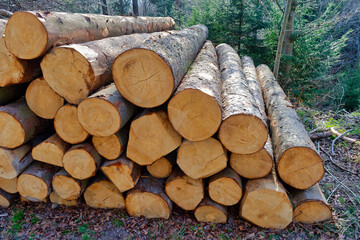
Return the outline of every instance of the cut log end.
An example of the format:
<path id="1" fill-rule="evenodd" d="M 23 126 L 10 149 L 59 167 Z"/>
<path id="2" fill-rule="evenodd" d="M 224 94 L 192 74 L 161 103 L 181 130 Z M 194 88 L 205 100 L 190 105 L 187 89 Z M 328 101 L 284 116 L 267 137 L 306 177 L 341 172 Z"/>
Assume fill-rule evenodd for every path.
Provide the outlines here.
<path id="1" fill-rule="evenodd" d="M 98 153 L 102 156 L 109 160 L 113 160 L 117 158 L 121 155 L 122 151 L 122 149 L 126 147 L 122 145 L 119 139 L 116 135 L 112 135 L 108 137 L 99 137 L 93 136 L 92 141 L 93 144 Z"/>
<path id="2" fill-rule="evenodd" d="M 26 91 L 25 98 L 26 96 L 26 101 L 30 109 L 37 115 L 42 118 L 49 119 L 53 119 L 56 113 L 64 104 L 64 99 L 53 91 L 49 86 L 46 81 L 42 78 L 38 78 L 31 82 L 28 87 Z"/>
<path id="3" fill-rule="evenodd" d="M 78 118 L 82 126 L 86 131 L 92 135 L 102 137 L 107 137 L 116 133 L 120 129 L 121 123 L 121 118 L 116 106 L 107 101 L 103 99 L 95 98 L 88 98 L 80 103 L 77 110 Z"/>
<path id="4" fill-rule="evenodd" d="M 0 194 L 0 207 L 7 208 L 8 208 L 11 204 L 10 200 Z"/>
<path id="5" fill-rule="evenodd" d="M 144 49 L 134 48 L 123 53 L 114 61 L 112 69 L 114 82 L 121 95 L 134 104 L 144 108 L 150 108 L 159 106 L 165 102 L 171 95 L 174 89 L 174 79 L 171 68 L 169 66 L 159 55 L 152 51 Z"/>
<path id="6" fill-rule="evenodd" d="M 230 206 L 234 205 L 240 201 L 242 194 L 242 189 L 240 185 L 234 180 L 235 179 L 222 177 L 223 178 L 220 178 L 210 182 L 208 187 L 209 195 L 211 199 L 218 203 L 226 206 Z"/>
<path id="7" fill-rule="evenodd" d="M 61 167 L 63 167 L 63 158 L 65 151 L 69 148 L 69 144 L 62 141 L 59 136 L 55 134 L 43 142 L 39 144 L 32 149 L 32 155 L 34 159 L 43 162 L 53 165 Z"/>
<path id="8" fill-rule="evenodd" d="M 171 174 L 172 170 L 172 165 L 169 160 L 163 157 L 154 162 L 153 164 L 147 166 L 147 169 L 148 171 L 153 177 L 158 178 L 166 178 Z"/>
<path id="9" fill-rule="evenodd" d="M 332 213 L 330 207 L 327 205 L 322 201 L 306 201 L 299 205 L 294 209 L 294 220 L 295 222 L 299 222 L 307 224 L 311 224 L 321 222 L 332 218 Z"/>
<path id="10" fill-rule="evenodd" d="M 216 99 L 199 90 L 191 89 L 186 89 L 176 94 L 170 101 L 168 105 L 168 112 L 170 121 L 176 130 L 185 138 L 192 141 L 200 141 L 209 138 L 216 133 L 221 123 L 222 118 L 221 109 Z"/>
<path id="11" fill-rule="evenodd" d="M 220 127 L 219 132 L 219 138 L 222 143 L 229 151 L 240 154 L 249 154 L 254 153 L 258 151 L 263 148 L 267 140 L 268 136 L 268 132 L 266 127 L 263 121 L 256 117 L 251 115 L 237 114 L 239 115 L 234 115 L 224 120 Z"/>
<path id="12" fill-rule="evenodd" d="M 318 154 L 313 150 L 309 148 L 305 147 L 292 147 L 284 152 L 281 157 L 278 163 L 277 168 L 279 175 L 284 182 L 293 187 L 299 189 L 305 189 L 309 188 L 321 180 L 324 174 L 324 168 L 322 160 Z"/>
<path id="13" fill-rule="evenodd" d="M 0 112 L 0 129 L 2 129 L 2 131 L 0 131 L 0 146 L 2 146 L 8 148 L 15 148 L 21 145 L 25 140 L 25 133 L 24 129 L 19 121 L 11 115 L 5 112 Z"/>
<path id="14" fill-rule="evenodd" d="M 195 217 L 198 221 L 202 222 L 221 223 L 226 223 L 227 221 L 227 208 L 212 201 L 207 197 L 200 203 L 200 204 L 196 209 L 194 212 Z"/>
<path id="15" fill-rule="evenodd" d="M 50 201 L 53 203 L 60 204 L 58 205 L 73 206 L 77 206 L 78 204 L 78 203 L 77 199 L 71 200 L 66 200 L 54 192 L 52 192 L 49 196 Z"/>
<path id="16" fill-rule="evenodd" d="M 93 157 L 90 153 L 83 149 L 71 149 L 67 152 L 66 152 L 63 158 L 63 162 L 65 170 L 73 177 L 81 180 L 89 178 L 92 176 L 94 176 L 97 169 L 96 163 Z"/>
<path id="17" fill-rule="evenodd" d="M 17 179 L 16 177 L 11 179 L 7 179 L 0 177 L 0 188 L 9 193 L 17 193 Z"/>
<path id="18" fill-rule="evenodd" d="M 6 27 L 5 31 L 6 39 L 6 45 L 10 52 L 19 58 L 24 59 L 34 59 L 39 57 L 44 54 L 46 50 L 48 37 L 47 32 L 44 26 L 41 22 L 36 16 L 31 13 L 27 12 L 15 12 L 9 20 Z"/>
<path id="19" fill-rule="evenodd" d="M 79 198 L 81 193 L 81 187 L 78 182 L 74 179 L 68 176 L 62 175 L 56 175 L 53 180 L 52 183 L 53 189 L 56 193 L 58 195 L 65 200 L 75 200 Z"/>
<path id="20" fill-rule="evenodd" d="M 17 189 L 21 196 L 31 201 L 37 202 L 41 202 L 42 201 L 48 196 L 49 192 L 49 188 L 45 181 L 43 179 L 33 175 L 29 174 L 21 174 L 18 179 L 18 182 Z"/>
<path id="21" fill-rule="evenodd" d="M 12 150 L 4 148 L 0 148 L 0 176 L 1 178 L 10 179 L 16 178 L 33 160 L 30 153 L 32 147 L 28 144 L 24 144 L 26 145 L 23 145 L 18 148 Z"/>

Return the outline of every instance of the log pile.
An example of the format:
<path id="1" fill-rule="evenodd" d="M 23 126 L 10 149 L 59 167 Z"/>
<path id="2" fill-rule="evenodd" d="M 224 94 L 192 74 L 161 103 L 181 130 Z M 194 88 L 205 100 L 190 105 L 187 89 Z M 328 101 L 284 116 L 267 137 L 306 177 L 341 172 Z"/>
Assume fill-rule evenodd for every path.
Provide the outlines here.
<path id="1" fill-rule="evenodd" d="M 331 218 L 331 211 L 317 183 L 324 174 L 323 163 L 286 96 L 266 65 L 255 66 L 250 56 L 241 58 L 228 44 L 221 44 L 216 47 L 207 39 L 208 31 L 204 25 L 197 25 L 177 31 L 170 31 L 174 25 L 172 18 L 127 17 L 47 12 L 17 12 L 9 20 L 5 29 L 5 37 L 0 38 L 0 54 L 8 56 L 0 60 L 0 205 L 7 208 L 17 197 L 34 202 L 46 202 L 75 207 L 84 202 L 92 208 L 126 208 L 129 215 L 169 219 L 175 205 L 187 211 L 193 211 L 198 222 L 227 223 L 229 206 L 239 205 L 239 216 L 261 227 L 284 229 L 291 221 L 313 223 Z M 282 182 L 292 187 L 290 197 Z"/>

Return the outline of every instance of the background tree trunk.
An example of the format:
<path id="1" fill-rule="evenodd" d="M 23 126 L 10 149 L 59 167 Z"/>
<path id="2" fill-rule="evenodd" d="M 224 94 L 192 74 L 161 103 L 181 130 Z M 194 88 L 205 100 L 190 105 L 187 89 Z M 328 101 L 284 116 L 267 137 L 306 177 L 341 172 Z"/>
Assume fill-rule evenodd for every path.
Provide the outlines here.
<path id="1" fill-rule="evenodd" d="M 102 13 L 104 15 L 110 15 L 108 14 L 108 10 L 107 1 L 106 0 L 102 0 L 100 1 Z"/>
<path id="2" fill-rule="evenodd" d="M 140 15 L 139 14 L 138 4 L 138 0 L 132 0 L 133 10 L 133 14 L 136 16 Z"/>

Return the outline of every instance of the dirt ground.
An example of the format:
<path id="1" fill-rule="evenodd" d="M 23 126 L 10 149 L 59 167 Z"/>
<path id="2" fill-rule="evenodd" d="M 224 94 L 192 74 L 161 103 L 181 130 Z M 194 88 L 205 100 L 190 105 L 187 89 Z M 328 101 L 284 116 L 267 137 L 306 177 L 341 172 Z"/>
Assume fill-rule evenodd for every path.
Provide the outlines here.
<path id="1" fill-rule="evenodd" d="M 341 239 L 360 239 L 360 173 L 359 169 L 360 155 L 360 145 L 349 143 L 340 139 L 334 143 L 334 155 L 331 155 L 331 145 L 335 137 L 315 141 L 315 145 L 318 149 L 325 164 L 325 174 L 320 183 L 321 187 L 333 210 L 333 219 L 322 223 L 311 225 L 292 223 L 284 230 L 263 229 L 247 222 L 237 216 L 238 210 L 237 206 L 229 208 L 228 224 L 216 224 L 198 223 L 195 219 L 192 212 L 186 212 L 175 206 L 171 218 L 166 220 L 138 218 L 130 217 L 125 210 L 110 210 L 92 209 L 83 204 L 78 207 L 70 207 L 56 206 L 50 203 L 26 203 L 17 201 L 7 209 L 0 209 L 0 239 Z M 353 130 L 347 136 L 360 139 L 360 114 L 339 113 L 321 113 L 314 111 L 300 109 L 299 114 L 309 131 L 319 128 L 335 127 L 338 131 Z"/>

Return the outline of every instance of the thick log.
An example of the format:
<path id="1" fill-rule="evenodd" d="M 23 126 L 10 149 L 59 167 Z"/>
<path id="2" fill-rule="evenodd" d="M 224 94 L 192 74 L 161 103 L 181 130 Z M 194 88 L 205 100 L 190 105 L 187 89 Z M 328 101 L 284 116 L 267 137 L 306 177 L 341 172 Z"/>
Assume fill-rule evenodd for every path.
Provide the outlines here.
<path id="1" fill-rule="evenodd" d="M 108 83 L 112 82 L 111 69 L 114 59 L 128 48 L 147 40 L 152 39 L 156 40 L 166 36 L 170 33 L 162 32 L 158 33 L 140 34 L 135 34 L 100 40 L 81 44 L 67 45 L 61 47 L 55 48 L 44 57 L 41 63 L 41 67 L 45 79 L 53 90 L 61 96 L 65 98 L 69 103 L 78 104 L 83 100 L 91 93 Z"/>
<path id="2" fill-rule="evenodd" d="M 174 95 L 169 102 L 168 107 L 168 113 L 170 121 L 176 130 L 185 138 L 191 141 L 200 141 L 209 138 L 216 133 L 222 121 L 221 106 L 221 83 L 216 51 L 214 47 L 210 41 L 206 41 L 196 58 L 190 69 L 181 82 Z"/>
<path id="3" fill-rule="evenodd" d="M 33 161 L 33 159 L 31 155 L 31 145 L 29 144 L 25 144 L 15 149 L 12 149 L 0 148 L 0 177 L 7 179 L 12 179 L 17 177 L 23 170 L 27 168 L 29 164 Z"/>
<path id="4" fill-rule="evenodd" d="M 150 165 L 147 165 L 147 170 L 150 174 L 152 176 L 156 178 L 165 178 L 169 177 L 172 172 L 173 168 L 173 167 L 176 163 L 177 152 L 175 151 L 172 152 L 164 157 L 162 157 L 154 162 Z"/>
<path id="5" fill-rule="evenodd" d="M 9 193 L 1 189 L 0 190 L 0 207 L 7 208 L 11 205 L 12 201 L 17 197 L 17 194 L 15 194 Z"/>
<path id="6" fill-rule="evenodd" d="M 233 169 L 242 177 L 249 179 L 254 179 L 264 177 L 268 175 L 271 171 L 273 167 L 274 163 L 273 158 L 273 152 L 271 144 L 271 140 L 269 136 L 264 148 L 259 151 L 252 154 L 241 154 L 231 153 L 229 162 L 232 169 Z"/>
<path id="7" fill-rule="evenodd" d="M 17 187 L 18 193 L 24 198 L 28 200 L 36 202 L 40 202 L 47 198 L 51 191 L 51 183 L 54 173 L 55 175 L 56 169 L 54 166 L 39 162 L 35 161 L 18 177 Z"/>
<path id="8" fill-rule="evenodd" d="M 176 167 L 172 173 L 166 181 L 165 190 L 166 193 L 169 198 L 180 207 L 185 210 L 194 210 L 198 205 L 204 197 L 204 184 L 203 179 L 193 179 L 188 176 L 182 171 Z"/>
<path id="9" fill-rule="evenodd" d="M 84 193 L 84 198 L 87 205 L 94 208 L 125 208 L 125 201 L 123 195 L 114 184 L 110 181 L 100 172 L 96 176 L 89 184 Z"/>
<path id="10" fill-rule="evenodd" d="M 214 201 L 222 205 L 227 206 L 231 206 L 237 204 L 240 200 L 242 196 L 242 183 L 241 179 L 237 173 L 229 167 L 220 172 L 214 175 L 209 178 L 208 190 L 210 198 Z"/>
<path id="11" fill-rule="evenodd" d="M 265 228 L 272 228 L 283 229 L 291 223 L 293 215 L 293 211 L 291 203 L 283 186 L 278 180 L 274 168 L 273 168 L 272 172 L 267 176 L 263 178 L 251 180 L 248 181 L 245 186 L 242 200 L 240 204 L 239 213 L 240 216 L 258 226 Z"/>
<path id="12" fill-rule="evenodd" d="M 77 113 L 79 121 L 83 128 L 89 133 L 94 136 L 101 137 L 108 137 L 115 134 L 117 132 L 126 124 L 135 113 L 136 107 L 125 99 L 120 94 L 117 90 L 114 84 L 110 84 L 89 97 L 80 103 L 77 109 Z"/>
<path id="13" fill-rule="evenodd" d="M 129 135 L 129 141 L 127 147 L 127 157 L 140 165 L 150 165 L 158 159 L 168 154 L 180 146 L 182 137 L 172 126 L 165 111 L 156 109 L 152 110 L 146 109 L 138 115 L 136 119 L 131 123 Z"/>
<path id="14" fill-rule="evenodd" d="M 63 167 L 63 157 L 65 153 L 70 147 L 71 145 L 62 140 L 57 134 L 55 134 L 50 137 L 44 141 L 37 145 L 32 149 L 32 157 L 36 160 L 53 165 L 61 167 Z"/>
<path id="15" fill-rule="evenodd" d="M 30 110 L 26 103 L 25 98 L 22 98 L 17 101 L 9 104 L 5 106 L 0 106 L 0 127 L 3 131 L 0 131 L 0 146 L 8 148 L 15 148 L 27 142 L 33 138 L 37 135 L 45 131 L 49 126 L 49 122 L 46 120 L 39 117 Z"/>
<path id="16" fill-rule="evenodd" d="M 154 178 L 150 176 L 142 176 L 139 180 L 135 188 L 128 192 L 125 201 L 126 209 L 129 215 L 137 217 L 143 216 L 150 219 L 153 218 L 160 218 L 167 219 L 170 217 L 172 210 L 172 203 L 164 191 L 164 181 L 160 179 Z"/>
<path id="17" fill-rule="evenodd" d="M 223 223 L 227 223 L 227 208 L 213 201 L 207 196 L 201 201 L 201 202 L 194 212 L 195 218 L 200 222 Z"/>
<path id="18" fill-rule="evenodd" d="M 25 95 L 26 101 L 30 109 L 37 115 L 42 118 L 49 119 L 54 119 L 56 113 L 64 104 L 64 99 L 53 91 L 44 79 L 40 77 L 31 82 L 28 87 Z"/>
<path id="19" fill-rule="evenodd" d="M 6 40 L 6 45 L 13 54 L 22 59 L 32 59 L 37 58 L 43 55 L 52 47 L 66 44 L 87 42 L 104 38 L 124 35 L 133 33 L 154 32 L 172 29 L 175 23 L 172 18 L 168 17 L 164 18 L 156 17 L 135 17 L 109 16 L 94 14 L 64 13 L 58 12 L 51 12 L 34 11 L 30 12 L 15 12 L 9 20 L 5 30 Z"/>
<path id="20" fill-rule="evenodd" d="M 10 179 L 8 179 L 0 177 L 0 189 L 1 189 L 9 193 L 17 193 L 17 177 Z"/>
<path id="21" fill-rule="evenodd" d="M 222 117 L 223 121 L 219 130 L 219 138 L 222 143 L 229 151 L 240 154 L 250 154 L 258 151 L 263 148 L 268 137 L 268 133 L 266 125 L 247 82 L 246 78 L 239 64 L 240 60 L 239 57 L 233 48 L 226 44 L 219 44 L 216 49 L 219 59 L 222 83 Z"/>
<path id="22" fill-rule="evenodd" d="M 121 94 L 123 96 L 135 105 L 146 108 L 150 108 L 160 106 L 168 100 L 173 92 L 178 86 L 206 39 L 208 32 L 207 28 L 203 25 L 197 25 L 182 30 L 157 41 L 148 41 L 133 47 L 120 55 L 115 60 L 112 68 L 113 74 L 113 78 L 117 88 Z"/>
<path id="23" fill-rule="evenodd" d="M 105 161 L 101 167 L 101 171 L 107 176 L 109 180 L 113 182 L 120 191 L 120 192 L 124 192 L 131 189 L 135 187 L 140 177 L 141 173 L 141 166 L 140 166 L 126 157 L 122 156 L 117 159 L 112 161 Z"/>
<path id="24" fill-rule="evenodd" d="M 319 184 L 315 184 L 315 185 L 308 189 L 304 190 L 291 189 L 290 193 L 291 193 L 293 203 L 295 205 L 293 218 L 295 222 L 299 222 L 307 224 L 312 224 L 324 221 L 332 218 L 332 210 L 320 188 Z"/>
<path id="25" fill-rule="evenodd" d="M 60 170 L 60 171 L 55 174 L 52 180 L 52 184 L 53 190 L 56 194 L 65 200 L 75 200 L 79 198 L 85 189 L 85 188 L 87 184 L 88 180 L 80 180 L 72 178 L 70 174 L 66 172 L 65 168 Z"/>
<path id="26" fill-rule="evenodd" d="M 108 137 L 99 137 L 93 136 L 92 138 L 92 142 L 95 148 L 100 155 L 109 160 L 114 160 L 118 158 L 125 150 L 127 145 L 129 133 L 129 125 L 127 125 L 115 134 Z"/>
<path id="27" fill-rule="evenodd" d="M 61 205 L 70 206 L 76 206 L 78 205 L 78 201 L 77 199 L 71 200 L 66 200 L 62 198 L 53 191 L 54 192 L 51 192 L 49 196 L 50 202 Z"/>
<path id="28" fill-rule="evenodd" d="M 77 144 L 82 142 L 86 140 L 87 139 L 89 135 L 84 129 L 81 125 L 78 119 L 77 114 L 77 106 L 69 104 L 67 104 L 59 109 L 56 114 L 54 120 L 54 125 L 56 132 L 59 136 L 61 138 L 66 142 L 73 144 Z"/>
<path id="29" fill-rule="evenodd" d="M 80 144 L 74 145 L 64 154 L 63 158 L 63 162 L 64 168 L 73 178 L 77 179 L 82 180 L 95 176 L 96 172 L 100 166 L 102 161 L 102 157 L 98 154 L 93 146 L 89 142 L 85 142 Z"/>
<path id="30" fill-rule="evenodd" d="M 271 136 L 274 149 L 274 154 L 279 176 L 286 184 L 298 189 L 306 189 L 317 183 L 324 176 L 324 169 L 323 162 L 303 125 L 297 115 L 286 95 L 275 79 L 270 69 L 265 65 L 258 65 L 257 70 L 258 79 L 261 85 L 270 120 Z"/>
<path id="31" fill-rule="evenodd" d="M 194 179 L 205 178 L 215 174 L 226 168 L 227 164 L 227 155 L 226 151 L 223 147 L 219 141 L 213 138 L 211 138 L 201 141 L 193 142 L 186 140 L 184 140 L 179 149 L 177 159 L 177 163 L 184 173 Z"/>

